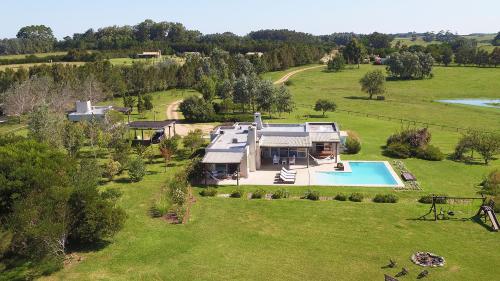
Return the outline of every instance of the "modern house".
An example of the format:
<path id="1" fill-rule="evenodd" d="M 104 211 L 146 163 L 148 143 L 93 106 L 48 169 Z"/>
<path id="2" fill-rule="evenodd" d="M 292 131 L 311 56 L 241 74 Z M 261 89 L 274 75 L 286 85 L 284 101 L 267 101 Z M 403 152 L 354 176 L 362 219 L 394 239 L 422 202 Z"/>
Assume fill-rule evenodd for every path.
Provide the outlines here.
<path id="1" fill-rule="evenodd" d="M 143 52 L 136 55 L 138 59 L 139 58 L 144 58 L 148 59 L 152 58 L 161 59 L 162 55 L 161 56 L 161 51 L 152 51 L 154 52 L 148 51 L 150 52 Z"/>
<path id="2" fill-rule="evenodd" d="M 318 158 L 325 157 L 338 161 L 340 151 L 345 140 L 345 134 L 341 134 L 338 125 L 334 122 L 310 122 L 299 124 L 263 124 L 260 113 L 254 113 L 254 123 L 236 123 L 230 126 L 219 126 L 211 132 L 211 142 L 205 150 L 205 155 L 202 162 L 210 177 L 222 178 L 233 177 L 245 177 L 265 166 L 294 164 L 299 162 L 308 167 L 310 155 Z"/>
<path id="3" fill-rule="evenodd" d="M 117 107 L 111 106 L 92 106 L 91 101 L 76 101 L 76 110 L 68 114 L 68 119 L 75 122 L 94 119 L 100 120 L 104 119 L 106 113 L 110 110 L 115 110 L 127 114 L 130 112 L 130 108 Z"/>

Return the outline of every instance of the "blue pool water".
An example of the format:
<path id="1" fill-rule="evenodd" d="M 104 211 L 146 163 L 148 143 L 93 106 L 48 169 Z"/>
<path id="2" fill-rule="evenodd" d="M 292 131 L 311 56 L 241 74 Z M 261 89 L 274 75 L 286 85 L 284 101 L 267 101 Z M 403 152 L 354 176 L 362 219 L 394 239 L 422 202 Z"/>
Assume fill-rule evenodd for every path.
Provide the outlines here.
<path id="1" fill-rule="evenodd" d="M 500 106 L 495 105 L 500 103 L 500 99 L 453 99 L 451 100 L 438 100 L 438 101 L 443 103 L 460 104 L 477 106 L 488 107 L 496 108 L 500 108 Z"/>
<path id="2" fill-rule="evenodd" d="M 398 185 L 398 183 L 386 166 L 384 162 L 349 162 L 352 172 L 316 172 L 316 180 L 319 185 L 356 185 L 360 186 L 367 185 Z"/>

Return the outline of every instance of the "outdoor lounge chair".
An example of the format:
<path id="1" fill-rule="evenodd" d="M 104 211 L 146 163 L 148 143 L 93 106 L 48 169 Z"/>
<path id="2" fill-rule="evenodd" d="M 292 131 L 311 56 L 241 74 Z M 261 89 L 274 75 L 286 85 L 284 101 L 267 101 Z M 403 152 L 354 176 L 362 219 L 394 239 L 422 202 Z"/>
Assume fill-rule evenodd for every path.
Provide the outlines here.
<path id="1" fill-rule="evenodd" d="M 281 182 L 286 183 L 295 183 L 295 177 L 291 178 L 287 178 L 282 176 L 284 175 L 280 174 L 280 178 L 279 178 Z"/>
<path id="2" fill-rule="evenodd" d="M 279 165 L 279 160 L 280 160 L 278 156 L 276 155 L 274 155 L 273 158 L 273 165 Z"/>
<path id="3" fill-rule="evenodd" d="M 296 175 L 294 174 L 288 174 L 282 171 L 280 171 L 279 176 L 282 177 L 280 176 L 291 179 L 295 179 L 296 177 Z"/>
<path id="4" fill-rule="evenodd" d="M 294 175 L 298 174 L 297 173 L 297 171 L 287 169 L 284 167 L 282 167 L 281 172 L 283 172 L 287 174 Z"/>

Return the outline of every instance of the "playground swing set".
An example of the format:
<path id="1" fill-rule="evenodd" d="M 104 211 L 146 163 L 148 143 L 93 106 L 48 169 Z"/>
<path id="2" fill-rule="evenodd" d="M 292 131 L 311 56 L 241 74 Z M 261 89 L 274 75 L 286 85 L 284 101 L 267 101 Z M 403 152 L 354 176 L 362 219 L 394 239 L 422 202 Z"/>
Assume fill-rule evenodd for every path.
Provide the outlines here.
<path id="1" fill-rule="evenodd" d="M 431 207 L 428 212 L 419 218 L 420 219 L 426 220 L 428 216 L 432 214 L 434 221 L 451 219 L 455 217 L 456 213 L 451 207 L 446 208 L 440 207 L 438 212 L 438 204 L 461 202 L 472 202 L 475 200 L 481 200 L 481 204 L 478 211 L 471 217 L 479 217 L 483 218 L 485 223 L 489 220 L 493 231 L 498 231 L 500 226 L 500 225 L 494 211 L 495 202 L 490 199 L 488 204 L 486 204 L 486 197 L 461 197 L 439 196 L 432 196 L 432 203 Z"/>

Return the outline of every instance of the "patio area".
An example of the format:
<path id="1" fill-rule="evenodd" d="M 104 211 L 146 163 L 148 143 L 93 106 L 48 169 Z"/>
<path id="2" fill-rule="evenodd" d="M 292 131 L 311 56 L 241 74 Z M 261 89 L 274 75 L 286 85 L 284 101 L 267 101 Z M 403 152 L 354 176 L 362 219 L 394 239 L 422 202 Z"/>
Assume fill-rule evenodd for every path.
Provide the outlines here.
<path id="1" fill-rule="evenodd" d="M 286 165 L 284 166 L 280 164 L 277 165 L 272 163 L 272 160 L 267 161 L 263 161 L 260 169 L 254 172 L 249 173 L 248 177 L 242 177 L 238 180 L 240 185 L 292 185 L 307 186 L 315 184 L 311 176 L 316 172 L 321 171 L 335 171 L 336 163 L 319 165 L 314 165 L 314 161 L 310 161 L 308 169 L 306 159 L 297 159 L 295 165 Z M 295 183 L 278 183 L 276 179 L 277 174 L 279 173 L 282 167 L 293 170 L 297 172 Z M 229 179 L 223 179 L 216 181 L 212 179 L 207 181 L 207 184 L 216 185 L 237 185 L 238 183 L 236 179 L 227 178 Z M 338 160 L 340 161 L 340 156 Z"/>

